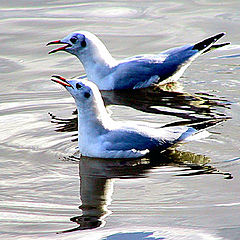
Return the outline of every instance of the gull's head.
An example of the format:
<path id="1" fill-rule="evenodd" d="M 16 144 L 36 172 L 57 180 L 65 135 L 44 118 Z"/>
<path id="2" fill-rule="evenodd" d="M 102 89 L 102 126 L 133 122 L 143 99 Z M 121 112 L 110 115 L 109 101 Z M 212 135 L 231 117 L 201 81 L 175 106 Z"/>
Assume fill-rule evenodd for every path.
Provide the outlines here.
<path id="1" fill-rule="evenodd" d="M 67 52 L 74 55 L 78 57 L 85 67 L 89 64 L 91 65 L 88 68 L 92 69 L 92 65 L 96 63 L 102 63 L 106 66 L 107 65 L 114 65 L 115 61 L 105 46 L 98 37 L 91 33 L 86 31 L 79 31 L 81 32 L 76 32 L 72 33 L 60 40 L 52 41 L 47 44 L 47 46 L 50 45 L 62 44 L 64 46 L 57 48 L 50 51 L 49 54 L 61 51 Z"/>
<path id="2" fill-rule="evenodd" d="M 54 53 L 59 51 L 63 51 L 68 52 L 75 55 L 79 55 L 87 51 L 91 46 L 92 45 L 97 44 L 100 40 L 93 34 L 89 32 L 85 31 L 80 31 L 82 32 L 76 32 L 72 33 L 60 40 L 52 41 L 46 44 L 48 45 L 46 46 L 51 45 L 61 44 L 64 46 L 49 51 L 49 54 Z"/>
<path id="3" fill-rule="evenodd" d="M 72 95 L 76 102 L 77 106 L 81 109 L 91 110 L 88 108 L 97 107 L 95 106 L 102 107 L 97 105 L 102 104 L 104 107 L 100 92 L 97 87 L 94 83 L 87 80 L 81 79 L 72 79 L 68 80 L 63 77 L 57 75 L 53 75 L 51 79 L 53 81 L 65 87 L 70 94 Z"/>

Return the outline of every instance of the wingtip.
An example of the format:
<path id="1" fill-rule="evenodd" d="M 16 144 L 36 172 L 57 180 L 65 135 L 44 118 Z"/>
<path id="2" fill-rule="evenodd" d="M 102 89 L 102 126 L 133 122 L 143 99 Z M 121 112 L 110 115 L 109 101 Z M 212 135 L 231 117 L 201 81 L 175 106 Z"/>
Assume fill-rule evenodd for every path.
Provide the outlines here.
<path id="1" fill-rule="evenodd" d="M 216 36 L 218 40 L 219 39 L 227 34 L 225 33 L 227 32 L 222 32 L 220 33 L 215 35 L 215 38 Z"/>
<path id="2" fill-rule="evenodd" d="M 219 33 L 213 36 L 203 40 L 204 41 L 199 42 L 193 46 L 192 50 L 204 51 L 205 52 L 216 42 L 226 34 L 225 32 L 220 32 L 222 33 Z"/>
<path id="3" fill-rule="evenodd" d="M 202 53 L 206 53 L 213 50 L 224 47 L 225 46 L 231 44 L 230 42 L 224 42 L 226 43 L 214 44 L 209 48 Z"/>
<path id="4" fill-rule="evenodd" d="M 214 42 L 212 43 L 214 43 L 227 34 L 224 32 L 220 32 L 222 33 L 219 33 L 207 39 L 211 40 L 210 39 Z"/>

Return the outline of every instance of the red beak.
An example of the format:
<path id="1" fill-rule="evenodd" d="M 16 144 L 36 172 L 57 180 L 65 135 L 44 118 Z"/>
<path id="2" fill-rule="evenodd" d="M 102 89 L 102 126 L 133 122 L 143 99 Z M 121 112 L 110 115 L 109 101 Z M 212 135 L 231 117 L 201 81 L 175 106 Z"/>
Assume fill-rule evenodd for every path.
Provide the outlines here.
<path id="1" fill-rule="evenodd" d="M 62 42 L 61 40 L 55 40 L 57 41 L 52 41 L 48 43 L 47 44 L 46 46 L 57 44 L 67 44 L 65 46 L 55 49 L 54 49 L 50 51 L 49 50 L 49 54 L 54 53 L 58 51 L 65 50 L 66 48 L 72 46 L 70 44 Z"/>
<path id="2" fill-rule="evenodd" d="M 53 75 L 51 80 L 54 82 L 58 83 L 65 87 L 67 86 L 68 87 L 72 87 L 72 85 L 68 83 L 66 79 L 65 78 L 58 75 Z"/>

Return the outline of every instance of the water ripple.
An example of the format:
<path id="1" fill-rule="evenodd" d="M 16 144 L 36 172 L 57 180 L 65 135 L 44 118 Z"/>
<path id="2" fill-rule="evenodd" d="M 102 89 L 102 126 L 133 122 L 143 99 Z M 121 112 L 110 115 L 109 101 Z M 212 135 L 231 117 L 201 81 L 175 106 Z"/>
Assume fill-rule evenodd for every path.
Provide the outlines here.
<path id="1" fill-rule="evenodd" d="M 14 61 L 4 58 L 0 58 L 0 72 L 3 73 L 10 73 L 18 71 L 23 69 L 24 67 L 24 66 Z"/>

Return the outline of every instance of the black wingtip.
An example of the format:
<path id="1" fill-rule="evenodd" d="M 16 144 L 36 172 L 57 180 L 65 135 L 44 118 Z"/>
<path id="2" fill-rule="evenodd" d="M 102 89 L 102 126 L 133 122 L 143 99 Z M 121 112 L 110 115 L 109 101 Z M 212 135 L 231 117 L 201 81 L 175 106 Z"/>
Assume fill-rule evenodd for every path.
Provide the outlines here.
<path id="1" fill-rule="evenodd" d="M 218 34 L 217 34 L 200 42 L 194 45 L 192 49 L 192 50 L 196 50 L 200 51 L 208 48 L 209 47 L 221 38 L 227 33 L 223 32 Z"/>
<path id="2" fill-rule="evenodd" d="M 215 44 L 214 44 L 209 48 L 202 52 L 204 53 L 214 50 L 218 48 L 220 48 L 225 46 L 231 44 L 230 42 L 225 42 L 227 43 Z"/>

